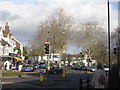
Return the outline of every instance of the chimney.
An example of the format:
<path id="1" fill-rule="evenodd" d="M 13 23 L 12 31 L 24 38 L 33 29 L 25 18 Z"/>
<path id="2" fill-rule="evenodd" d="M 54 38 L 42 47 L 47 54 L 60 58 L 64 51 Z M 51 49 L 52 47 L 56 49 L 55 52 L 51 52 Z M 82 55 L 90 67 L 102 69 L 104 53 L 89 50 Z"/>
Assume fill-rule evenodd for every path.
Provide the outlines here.
<path id="1" fill-rule="evenodd" d="M 8 28 L 9 30 L 8 22 L 6 22 L 5 28 Z"/>
<path id="2" fill-rule="evenodd" d="M 4 34 L 5 38 L 6 37 L 8 36 L 10 32 L 8 22 L 6 22 Z"/>

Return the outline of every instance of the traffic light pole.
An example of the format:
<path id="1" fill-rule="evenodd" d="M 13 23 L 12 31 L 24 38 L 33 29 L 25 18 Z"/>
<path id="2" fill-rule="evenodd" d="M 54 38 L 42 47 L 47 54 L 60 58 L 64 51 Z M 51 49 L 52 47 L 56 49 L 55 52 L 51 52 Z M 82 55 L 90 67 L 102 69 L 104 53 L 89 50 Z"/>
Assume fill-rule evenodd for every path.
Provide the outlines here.
<path id="1" fill-rule="evenodd" d="M 49 66 L 49 55 L 47 55 L 47 73 L 48 79 L 47 79 L 49 82 L 49 68 L 48 70 Z"/>

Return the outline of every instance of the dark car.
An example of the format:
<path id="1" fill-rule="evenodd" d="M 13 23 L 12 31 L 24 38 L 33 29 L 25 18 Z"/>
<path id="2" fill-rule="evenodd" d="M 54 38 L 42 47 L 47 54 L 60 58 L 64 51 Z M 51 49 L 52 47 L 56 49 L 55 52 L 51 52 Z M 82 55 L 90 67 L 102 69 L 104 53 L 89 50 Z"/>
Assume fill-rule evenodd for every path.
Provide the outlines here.
<path id="1" fill-rule="evenodd" d="M 77 70 L 81 70 L 82 68 L 82 66 L 81 65 L 77 65 L 76 68 Z"/>
<path id="2" fill-rule="evenodd" d="M 81 69 L 86 71 L 87 69 L 88 68 L 84 65 L 81 65 Z"/>
<path id="3" fill-rule="evenodd" d="M 51 66 L 50 69 L 49 73 L 52 74 L 61 74 L 63 69 L 58 67 Z"/>
<path id="4" fill-rule="evenodd" d="M 33 66 L 31 65 L 23 65 L 22 70 L 23 71 L 33 71 Z"/>
<path id="5" fill-rule="evenodd" d="M 38 64 L 33 64 L 33 68 L 34 72 L 36 70 L 38 70 L 39 66 Z"/>
<path id="6" fill-rule="evenodd" d="M 40 63 L 39 65 L 39 69 L 45 69 L 46 68 L 46 64 L 44 63 Z"/>

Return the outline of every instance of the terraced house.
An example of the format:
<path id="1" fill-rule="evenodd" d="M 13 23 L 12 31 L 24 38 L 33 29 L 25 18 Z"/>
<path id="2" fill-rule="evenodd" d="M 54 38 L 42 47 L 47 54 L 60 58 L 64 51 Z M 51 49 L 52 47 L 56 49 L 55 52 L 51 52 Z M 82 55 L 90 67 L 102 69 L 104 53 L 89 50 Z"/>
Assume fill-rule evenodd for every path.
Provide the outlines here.
<path id="1" fill-rule="evenodd" d="M 8 23 L 8 21 L 7 23 L 6 21 L 5 30 L 2 29 L 2 27 L 0 27 L 0 59 L 3 63 L 3 66 L 6 67 L 4 68 L 8 70 L 13 68 L 17 68 L 18 65 L 20 65 L 18 64 L 22 62 L 24 58 L 23 55 L 23 44 L 18 41 L 12 34 L 10 31 L 10 29 Z"/>

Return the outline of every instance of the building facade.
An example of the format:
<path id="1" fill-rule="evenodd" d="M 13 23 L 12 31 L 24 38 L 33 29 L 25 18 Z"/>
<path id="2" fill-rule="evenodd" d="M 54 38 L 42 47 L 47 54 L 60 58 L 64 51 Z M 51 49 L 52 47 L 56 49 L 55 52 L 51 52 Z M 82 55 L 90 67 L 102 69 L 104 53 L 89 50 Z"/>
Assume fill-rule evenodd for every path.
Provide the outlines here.
<path id="1" fill-rule="evenodd" d="M 4 63 L 9 61 L 9 62 L 13 64 L 13 63 L 16 64 L 15 61 L 17 62 L 18 60 L 19 62 L 21 58 L 21 62 L 24 57 L 23 56 L 23 44 L 18 41 L 12 34 L 10 31 L 9 27 L 8 22 L 6 22 L 5 27 L 4 31 L 1 26 L 0 29 L 0 60 L 4 61 L 2 62 Z"/>

